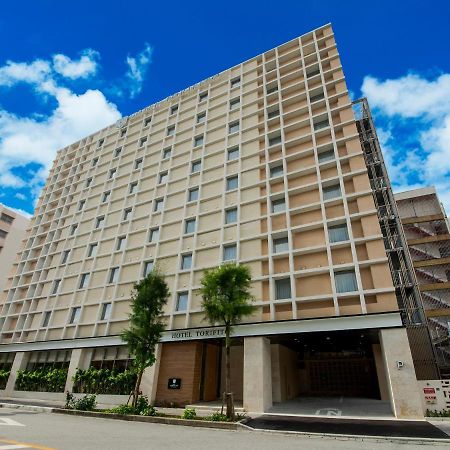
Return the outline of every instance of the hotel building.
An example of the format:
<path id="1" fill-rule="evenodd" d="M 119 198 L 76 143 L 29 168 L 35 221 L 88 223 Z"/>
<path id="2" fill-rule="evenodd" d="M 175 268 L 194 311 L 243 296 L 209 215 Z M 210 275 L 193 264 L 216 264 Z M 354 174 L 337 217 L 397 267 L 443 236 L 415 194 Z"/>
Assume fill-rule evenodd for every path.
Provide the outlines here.
<path id="1" fill-rule="evenodd" d="M 203 271 L 230 260 L 250 266 L 256 312 L 235 328 L 232 355 L 232 386 L 235 399 L 251 412 L 267 411 L 275 404 L 301 396 L 344 396 L 379 399 L 390 403 L 394 417 L 422 417 L 422 413 L 402 296 L 405 288 L 393 283 L 392 257 L 387 252 L 377 191 L 373 185 L 373 167 L 368 162 L 366 116 L 355 117 L 331 25 L 328 24 L 224 71 L 60 150 L 39 200 L 26 243 L 2 296 L 0 321 L 2 366 L 12 370 L 2 395 L 13 397 L 23 395 L 14 388 L 17 371 L 42 364 L 68 367 L 67 389 L 72 389 L 74 370 L 113 361 L 119 365 L 130 358 L 118 335 L 127 324 L 132 286 L 156 265 L 165 273 L 171 294 L 164 314 L 167 326 L 159 347 L 157 364 L 146 371 L 142 390 L 157 404 L 175 403 L 181 405 L 217 400 L 223 390 L 222 327 L 210 327 L 204 319 L 198 290 Z M 388 183 L 383 188 L 393 199 L 386 173 L 376 172 Z M 178 389 L 169 389 L 171 379 L 179 379 Z M 371 138 L 378 146 L 374 130 Z"/>

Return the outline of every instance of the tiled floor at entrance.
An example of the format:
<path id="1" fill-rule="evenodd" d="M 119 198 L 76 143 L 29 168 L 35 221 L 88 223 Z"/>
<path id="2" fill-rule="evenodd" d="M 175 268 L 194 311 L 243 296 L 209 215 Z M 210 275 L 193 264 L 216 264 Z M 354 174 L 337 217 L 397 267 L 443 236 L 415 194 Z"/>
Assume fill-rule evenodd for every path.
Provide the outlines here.
<path id="1" fill-rule="evenodd" d="M 315 416 L 342 417 L 348 417 L 381 418 L 392 419 L 393 416 L 389 402 L 373 399 L 338 397 L 299 397 L 284 402 L 276 403 L 272 406 L 267 413 L 272 414 L 298 415 Z"/>

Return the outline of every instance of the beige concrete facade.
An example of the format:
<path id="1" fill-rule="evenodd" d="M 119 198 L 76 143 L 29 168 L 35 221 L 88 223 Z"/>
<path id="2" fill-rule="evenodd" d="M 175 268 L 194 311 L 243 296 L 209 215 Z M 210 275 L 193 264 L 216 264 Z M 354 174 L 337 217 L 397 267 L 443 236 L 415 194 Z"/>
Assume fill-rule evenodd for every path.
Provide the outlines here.
<path id="1" fill-rule="evenodd" d="M 244 406 L 252 411 L 266 411 L 276 398 L 281 400 L 302 390 L 295 382 L 295 357 L 282 347 L 274 350 L 267 336 L 312 331 L 343 330 L 342 323 L 349 329 L 401 327 L 398 307 L 364 158 L 332 28 L 328 24 L 255 57 L 164 100 L 59 151 L 38 204 L 26 245 L 2 296 L 0 321 L 3 352 L 46 350 L 55 354 L 60 349 L 97 348 L 120 344 L 117 336 L 127 324 L 132 286 L 156 263 L 165 274 L 171 293 L 164 315 L 168 330 L 186 330 L 200 338 L 178 343 L 163 340 L 159 365 L 148 372 L 145 383 L 149 397 L 166 401 L 168 395 L 183 402 L 196 401 L 215 390 L 199 383 L 200 374 L 214 366 L 220 367 L 220 355 L 212 345 L 201 344 L 202 334 L 191 330 L 206 326 L 198 290 L 203 271 L 232 259 L 251 268 L 256 311 L 247 321 L 252 329 L 241 327 L 242 345 L 234 347 L 234 386 L 242 386 Z M 167 392 L 167 378 L 184 368 L 186 385 L 177 393 Z M 285 361 L 291 369 L 274 368 L 272 361 Z M 272 395 L 272 378 L 279 380 Z M 71 361 L 69 372 L 77 365 Z"/>

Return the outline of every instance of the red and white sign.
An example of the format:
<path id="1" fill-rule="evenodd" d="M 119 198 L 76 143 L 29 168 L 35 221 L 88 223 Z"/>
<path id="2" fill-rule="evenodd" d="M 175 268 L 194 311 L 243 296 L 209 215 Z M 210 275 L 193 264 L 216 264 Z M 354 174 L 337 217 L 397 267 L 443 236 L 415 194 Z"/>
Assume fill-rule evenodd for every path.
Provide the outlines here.
<path id="1" fill-rule="evenodd" d="M 425 398 L 426 403 L 430 403 L 432 404 L 437 402 L 437 397 L 435 388 L 425 387 L 423 390 Z"/>

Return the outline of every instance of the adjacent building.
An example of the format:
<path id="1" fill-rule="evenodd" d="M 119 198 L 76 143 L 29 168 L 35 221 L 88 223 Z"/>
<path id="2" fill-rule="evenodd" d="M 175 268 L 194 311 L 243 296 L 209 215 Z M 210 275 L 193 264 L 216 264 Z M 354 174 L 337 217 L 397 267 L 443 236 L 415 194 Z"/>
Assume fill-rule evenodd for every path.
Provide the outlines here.
<path id="1" fill-rule="evenodd" d="M 126 327 L 133 284 L 147 274 L 156 263 L 165 274 L 172 294 L 165 310 L 167 329 L 160 344 L 158 363 L 145 373 L 144 390 L 157 404 L 187 404 L 218 399 L 223 391 L 222 327 L 209 327 L 204 320 L 198 288 L 204 270 L 232 260 L 251 267 L 256 313 L 234 329 L 232 356 L 232 380 L 234 397 L 249 411 L 267 411 L 275 403 L 301 396 L 351 396 L 389 401 L 395 417 L 421 417 L 422 411 L 408 338 L 401 287 L 393 282 L 394 270 L 385 246 L 384 220 L 373 184 L 373 174 L 365 148 L 365 118 L 355 118 L 332 28 L 326 25 L 216 75 L 124 119 L 59 151 L 37 205 L 26 244 L 3 293 L 0 318 L 3 366 L 12 369 L 3 395 L 20 396 L 14 389 L 17 370 L 55 365 L 68 367 L 67 389 L 71 389 L 74 370 L 113 361 L 119 366 L 130 359 L 118 335 Z"/>

